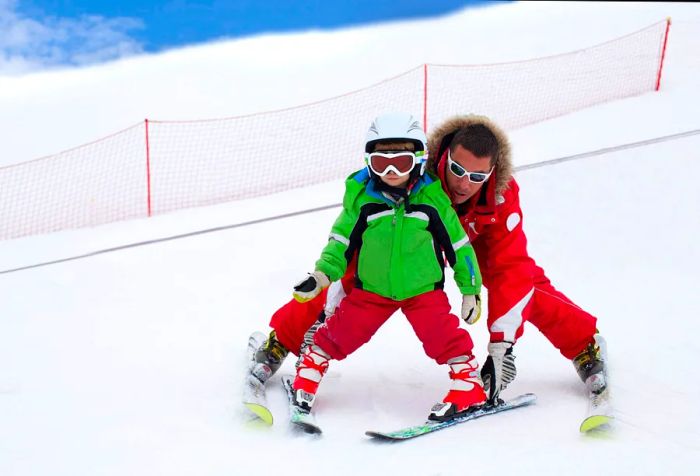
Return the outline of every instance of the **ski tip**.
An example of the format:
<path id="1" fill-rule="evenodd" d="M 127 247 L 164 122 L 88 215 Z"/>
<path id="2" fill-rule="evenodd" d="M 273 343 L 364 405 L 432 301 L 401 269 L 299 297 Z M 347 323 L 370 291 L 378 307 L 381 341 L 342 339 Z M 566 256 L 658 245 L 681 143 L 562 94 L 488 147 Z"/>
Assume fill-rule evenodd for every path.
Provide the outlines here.
<path id="1" fill-rule="evenodd" d="M 249 350 L 254 351 L 264 343 L 267 338 L 265 334 L 259 331 L 254 331 L 249 337 L 248 342 Z"/>
<path id="2" fill-rule="evenodd" d="M 249 410 L 264 422 L 268 425 L 273 425 L 273 418 L 272 414 L 269 409 L 261 405 L 254 403 L 244 403 L 245 407 Z"/>
<path id="3" fill-rule="evenodd" d="M 304 433 L 311 435 L 315 435 L 320 436 L 322 432 L 321 428 L 313 424 L 309 423 L 295 422 L 294 425 L 296 428 Z"/>
<path id="4" fill-rule="evenodd" d="M 519 395 L 511 400 L 513 403 L 517 403 L 525 405 L 526 404 L 531 404 L 536 402 L 537 398 L 536 394 L 532 393 L 527 393 Z"/>
<path id="5" fill-rule="evenodd" d="M 610 423 L 613 419 L 613 417 L 608 415 L 594 415 L 587 418 L 581 423 L 580 428 L 580 433 L 586 433 L 602 426 Z"/>
<path id="6" fill-rule="evenodd" d="M 372 438 L 373 440 L 380 441 L 389 442 L 393 442 L 402 441 L 385 433 L 375 431 L 371 431 L 367 430 L 369 431 L 365 431 L 365 435 Z"/>
<path id="7" fill-rule="evenodd" d="M 311 414 L 299 411 L 293 408 L 291 409 L 290 422 L 294 429 L 306 434 L 318 436 L 322 434 L 321 428 L 316 424 L 314 416 Z"/>

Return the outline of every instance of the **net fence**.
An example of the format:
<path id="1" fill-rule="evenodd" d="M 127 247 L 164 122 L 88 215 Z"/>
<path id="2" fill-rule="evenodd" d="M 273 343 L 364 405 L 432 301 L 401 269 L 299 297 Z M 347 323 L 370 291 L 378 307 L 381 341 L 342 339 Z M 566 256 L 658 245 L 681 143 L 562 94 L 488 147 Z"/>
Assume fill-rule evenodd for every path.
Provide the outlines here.
<path id="1" fill-rule="evenodd" d="M 592 47 L 560 55 L 518 62 L 484 65 L 423 65 L 364 89 L 303 106 L 239 117 L 194 121 L 162 121 L 148 120 L 99 140 L 49 157 L 0 168 L 0 240 L 89 226 L 264 195 L 339 179 L 362 167 L 363 137 L 373 116 L 390 111 L 408 111 L 421 118 L 428 130 L 453 115 L 468 113 L 483 114 L 510 130 L 596 105 L 658 89 L 669 21 L 665 20 L 633 33 Z"/>

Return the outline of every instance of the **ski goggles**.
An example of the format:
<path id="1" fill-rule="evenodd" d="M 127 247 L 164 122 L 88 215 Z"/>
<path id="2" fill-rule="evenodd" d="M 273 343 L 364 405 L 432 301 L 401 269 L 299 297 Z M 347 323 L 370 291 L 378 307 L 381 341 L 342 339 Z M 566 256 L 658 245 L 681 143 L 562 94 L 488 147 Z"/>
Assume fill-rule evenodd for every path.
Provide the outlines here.
<path id="1" fill-rule="evenodd" d="M 488 173 L 480 172 L 471 172 L 467 170 L 459 164 L 451 159 L 451 154 L 448 148 L 448 168 L 452 174 L 459 178 L 468 177 L 469 182 L 476 183 L 484 183 L 491 175 L 494 169 L 493 165 Z"/>
<path id="2" fill-rule="evenodd" d="M 392 152 L 375 152 L 367 154 L 367 163 L 370 169 L 378 176 L 383 177 L 392 170 L 397 175 L 402 177 L 407 175 L 413 170 L 415 166 L 421 162 L 423 154 L 422 152 L 416 153 L 408 151 Z"/>

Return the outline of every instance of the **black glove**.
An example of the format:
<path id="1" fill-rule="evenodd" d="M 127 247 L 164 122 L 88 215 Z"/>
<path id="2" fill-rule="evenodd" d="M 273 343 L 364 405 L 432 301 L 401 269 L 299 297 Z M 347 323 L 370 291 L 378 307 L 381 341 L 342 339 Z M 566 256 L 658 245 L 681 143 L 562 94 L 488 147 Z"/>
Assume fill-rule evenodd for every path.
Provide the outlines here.
<path id="1" fill-rule="evenodd" d="M 515 357 L 512 349 L 513 343 L 504 341 L 502 342 L 489 343 L 488 348 L 489 355 L 484 364 L 481 371 L 481 377 L 484 384 L 484 388 L 488 396 L 489 403 L 494 404 L 498 403 L 500 392 L 506 388 L 508 384 L 514 380 L 516 376 Z"/>
<path id="2" fill-rule="evenodd" d="M 299 302 L 304 303 L 314 298 L 320 294 L 322 290 L 330 285 L 330 282 L 327 276 L 323 273 L 319 271 L 315 271 L 309 274 L 306 278 L 298 282 L 294 287 L 293 297 Z"/>

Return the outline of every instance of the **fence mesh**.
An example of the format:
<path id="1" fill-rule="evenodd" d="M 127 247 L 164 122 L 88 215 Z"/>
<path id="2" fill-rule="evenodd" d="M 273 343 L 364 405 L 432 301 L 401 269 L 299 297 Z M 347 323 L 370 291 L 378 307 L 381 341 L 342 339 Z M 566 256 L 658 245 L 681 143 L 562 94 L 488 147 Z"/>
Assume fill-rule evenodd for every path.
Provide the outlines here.
<path id="1" fill-rule="evenodd" d="M 361 145 L 371 118 L 388 110 L 423 111 L 423 66 L 372 87 L 324 101 L 300 107 L 242 117 L 219 120 L 192 122 L 150 122 L 153 210 L 157 213 L 193 206 L 258 196 L 336 179 L 357 170 L 362 164 Z"/>
<path id="2" fill-rule="evenodd" d="M 339 179 L 362 166 L 362 142 L 368 124 L 375 115 L 392 110 L 412 112 L 431 128 L 454 114 L 474 113 L 486 115 L 510 130 L 601 103 L 655 90 L 669 22 L 663 21 L 631 34 L 593 47 L 566 54 L 520 62 L 488 65 L 424 65 L 370 87 L 305 106 L 238 117 L 199 121 L 147 121 L 102 139 L 50 157 L 0 168 L 0 240 L 94 225 L 181 209 L 258 196 Z"/>
<path id="3" fill-rule="evenodd" d="M 0 169 L 0 239 L 4 239 L 87 226 L 93 226 L 120 220 L 142 217 L 147 214 L 147 194 L 144 127 L 137 125 L 95 142 L 49 157 L 6 167 Z"/>

